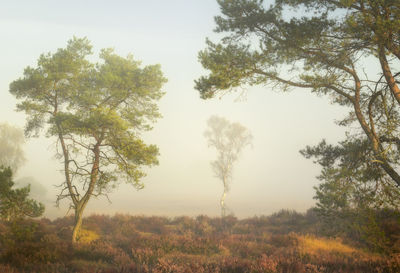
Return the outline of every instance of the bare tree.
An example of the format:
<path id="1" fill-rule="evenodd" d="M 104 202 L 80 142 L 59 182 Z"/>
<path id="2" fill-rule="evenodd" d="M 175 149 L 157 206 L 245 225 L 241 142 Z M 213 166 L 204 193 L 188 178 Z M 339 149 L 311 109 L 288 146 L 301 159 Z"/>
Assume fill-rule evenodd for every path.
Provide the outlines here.
<path id="1" fill-rule="evenodd" d="M 211 162 L 212 169 L 216 177 L 223 181 L 224 190 L 220 200 L 221 210 L 221 215 L 222 217 L 226 216 L 226 209 L 225 198 L 230 188 L 230 184 L 232 180 L 233 163 L 238 159 L 240 154 L 244 147 L 251 144 L 253 138 L 248 129 L 239 123 L 235 122 L 233 123 L 222 117 L 216 116 L 211 116 L 207 122 L 208 128 L 204 134 L 208 141 L 208 146 L 215 147 L 218 153 L 218 158 Z"/>

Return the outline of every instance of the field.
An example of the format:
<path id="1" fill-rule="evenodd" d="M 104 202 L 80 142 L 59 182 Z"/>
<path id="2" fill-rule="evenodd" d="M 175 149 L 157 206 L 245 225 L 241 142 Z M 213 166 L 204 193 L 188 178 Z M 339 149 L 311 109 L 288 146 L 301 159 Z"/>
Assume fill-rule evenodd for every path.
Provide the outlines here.
<path id="1" fill-rule="evenodd" d="M 172 272 L 354 272 L 400 272 L 400 256 L 395 252 L 383 254 L 370 252 L 360 244 L 347 239 L 320 237 L 320 224 L 312 215 L 283 211 L 274 215 L 239 220 L 232 216 L 221 218 L 211 218 L 206 216 L 173 218 L 120 215 L 111 216 L 95 215 L 85 218 L 78 245 L 73 247 L 70 242 L 72 217 L 61 218 L 51 221 L 47 219 L 36 220 L 25 220 L 13 223 L 0 223 L 1 248 L 0 253 L 0 272 L 6 273 L 17 272 Z"/>

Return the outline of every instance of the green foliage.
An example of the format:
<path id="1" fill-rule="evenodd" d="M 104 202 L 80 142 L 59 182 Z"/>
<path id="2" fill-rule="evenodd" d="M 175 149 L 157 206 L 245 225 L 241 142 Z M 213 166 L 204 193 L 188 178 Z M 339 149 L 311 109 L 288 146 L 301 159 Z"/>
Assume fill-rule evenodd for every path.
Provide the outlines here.
<path id="1" fill-rule="evenodd" d="M 356 120 L 360 126 L 360 132 L 366 136 L 373 152 L 372 157 L 397 185 L 400 185 L 400 176 L 397 171 L 399 156 L 398 151 L 393 152 L 393 147 L 400 143 L 398 136 L 399 121 L 398 110 L 400 99 L 400 88 L 397 80 L 399 73 L 396 63 L 400 58 L 399 28 L 400 2 L 391 0 L 373 1 L 354 0 L 349 1 L 311 0 L 278 0 L 268 7 L 265 1 L 251 0 L 232 1 L 228 0 L 218 0 L 222 14 L 214 18 L 217 25 L 215 31 L 224 35 L 219 43 L 207 41 L 207 48 L 199 53 L 199 60 L 210 73 L 195 81 L 195 87 L 204 99 L 210 98 L 220 93 L 228 92 L 240 86 L 259 84 L 270 84 L 275 88 L 286 90 L 291 87 L 306 88 L 320 95 L 328 95 L 333 103 L 352 107 L 349 118 L 341 122 L 344 126 Z M 365 68 L 367 63 L 374 63 L 381 68 L 380 74 Z"/>
<path id="2" fill-rule="evenodd" d="M 64 164 L 65 181 L 61 186 L 57 201 L 66 198 L 70 199 L 76 214 L 76 230 L 73 236 L 76 240 L 76 233 L 79 229 L 82 213 L 91 196 L 106 194 L 114 188 L 119 177 L 138 188 L 144 187 L 139 180 L 146 174 L 141 170 L 142 165 L 152 166 L 157 164 L 158 148 L 154 145 L 146 145 L 140 137 L 141 131 L 151 130 L 151 123 L 160 117 L 157 104 L 163 93 L 160 89 L 166 80 L 162 75 L 159 64 L 143 67 L 129 55 L 125 58 L 114 53 L 112 49 L 103 49 L 100 54 L 100 63 L 91 63 L 88 59 L 92 48 L 87 38 L 72 38 L 65 48 L 58 49 L 55 53 L 42 54 L 39 58 L 36 67 L 27 67 L 22 78 L 10 83 L 10 91 L 19 101 L 17 109 L 27 114 L 26 135 L 37 135 L 42 129 L 46 129 L 47 137 L 57 137 L 57 154 Z"/>
<path id="3" fill-rule="evenodd" d="M 210 73 L 197 80 L 195 86 L 203 99 L 211 98 L 218 94 L 231 91 L 240 86 L 259 84 L 268 85 L 284 90 L 291 88 L 306 88 L 319 95 L 328 95 L 333 103 L 350 108 L 349 116 L 338 123 L 343 126 L 349 126 L 358 121 L 359 130 L 351 129 L 352 134 L 348 134 L 346 140 L 334 146 L 322 142 L 314 147 L 308 147 L 301 152 L 308 158 L 314 157 L 323 169 L 319 178 L 322 182 L 316 189 L 317 212 L 325 218 L 328 228 L 337 227 L 333 233 L 342 232 L 349 234 L 353 231 L 358 239 L 364 238 L 373 247 L 382 249 L 386 243 L 385 235 L 382 231 L 382 220 L 378 216 L 377 211 L 388 209 L 398 210 L 400 178 L 398 171 L 400 164 L 399 115 L 400 95 L 398 62 L 400 58 L 400 2 L 389 0 L 343 0 L 339 1 L 323 0 L 276 0 L 270 7 L 263 0 L 218 0 L 222 13 L 215 18 L 217 32 L 224 36 L 218 43 L 207 41 L 207 48 L 199 53 L 199 60 Z M 366 64 L 371 64 L 381 71 L 372 70 Z"/>
<path id="4" fill-rule="evenodd" d="M 29 185 L 25 187 L 17 189 L 13 189 L 14 183 L 12 179 L 12 172 L 10 168 L 0 167 L 0 219 L 7 220 L 7 221 L 14 220 L 27 216 L 30 217 L 38 217 L 42 215 L 44 211 L 44 205 L 34 200 L 29 198 L 30 187 Z"/>
<path id="5" fill-rule="evenodd" d="M 303 85 L 308 85 L 317 92 L 329 92 L 335 94 L 331 89 L 332 85 L 339 87 L 338 81 L 349 77 L 342 68 L 357 61 L 358 57 L 376 54 L 380 45 L 384 45 L 389 54 L 397 54 L 400 22 L 397 18 L 400 14 L 400 4 L 396 1 L 389 0 L 379 1 L 370 1 L 352 0 L 348 1 L 312 0 L 278 0 L 267 8 L 265 1 L 251 0 L 232 1 L 228 0 L 218 0 L 222 15 L 215 17 L 216 26 L 215 32 L 226 34 L 219 44 L 207 41 L 207 49 L 200 52 L 199 59 L 203 66 L 211 72 L 209 76 L 203 77 L 196 82 L 196 86 L 203 98 L 210 98 L 219 90 L 228 89 L 245 83 L 256 84 L 272 81 L 292 85 L 290 81 Z M 290 66 L 291 75 L 293 80 L 285 80 L 279 76 L 283 70 L 285 66 Z"/>
<path id="6" fill-rule="evenodd" d="M 91 64 L 86 59 L 91 52 L 91 46 L 86 38 L 82 39 L 74 38 L 68 42 L 67 48 L 59 49 L 56 53 L 41 54 L 36 68 L 27 67 L 24 72 L 24 77 L 10 84 L 10 92 L 22 101 L 18 106 L 18 110 L 27 113 L 28 122 L 25 131 L 29 135 L 39 130 L 47 123 L 48 127 L 47 136 L 54 136 L 63 135 L 67 140 L 71 139 L 70 152 L 80 154 L 93 147 L 96 142 L 104 146 L 103 150 L 112 149 L 112 156 L 102 158 L 105 165 L 114 164 L 118 168 L 102 172 L 103 185 L 112 180 L 115 172 L 125 174 L 129 181 L 136 183 L 143 174 L 137 167 L 142 164 L 151 165 L 157 163 L 155 156 L 159 152 L 155 146 L 146 146 L 138 137 L 138 131 L 151 129 L 146 120 L 152 121 L 159 116 L 157 105 L 152 101 L 160 99 L 163 94 L 160 89 L 165 80 L 162 76 L 158 65 L 148 66 L 143 69 L 139 67 L 140 63 L 134 60 L 132 56 L 125 58 L 118 56 L 110 49 L 103 50 L 100 55 L 103 63 Z"/>
<path id="7" fill-rule="evenodd" d="M 379 168 L 379 164 L 373 161 L 373 152 L 369 144 L 367 139 L 349 138 L 335 146 L 327 144 L 324 139 L 319 145 L 312 147 L 308 146 L 300 152 L 307 158 L 316 158 L 315 163 L 318 163 L 322 168 L 321 175 L 317 178 L 324 182 L 317 187 L 317 194 L 316 199 L 320 200 L 319 206 L 323 207 L 328 210 L 337 211 L 347 207 L 351 208 L 364 206 L 377 209 L 382 208 L 399 208 L 400 192 L 383 170 Z"/>
<path id="8" fill-rule="evenodd" d="M 315 158 L 315 162 L 322 166 L 321 175 L 317 178 L 323 182 L 315 187 L 317 204 L 316 211 L 323 219 L 325 223 L 324 227 L 327 235 L 350 235 L 361 240 L 371 248 L 386 252 L 388 240 L 383 230 L 382 221 L 378 212 L 382 210 L 397 210 L 399 206 L 400 194 L 399 188 L 393 184 L 391 180 L 376 162 L 371 161 L 372 152 L 367 139 L 350 138 L 335 146 L 329 145 L 324 141 L 314 147 L 308 147 L 300 152 L 307 158 Z M 400 214 L 394 217 L 400 220 Z"/>

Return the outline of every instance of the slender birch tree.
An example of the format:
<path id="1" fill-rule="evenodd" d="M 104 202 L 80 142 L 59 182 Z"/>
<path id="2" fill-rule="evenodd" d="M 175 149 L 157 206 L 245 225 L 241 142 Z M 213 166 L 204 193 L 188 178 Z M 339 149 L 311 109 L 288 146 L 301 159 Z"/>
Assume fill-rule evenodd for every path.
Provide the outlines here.
<path id="1" fill-rule="evenodd" d="M 220 200 L 221 212 L 222 217 L 226 217 L 226 209 L 225 198 L 230 189 L 230 185 L 232 180 L 233 169 L 233 165 L 238 159 L 240 154 L 244 147 L 251 144 L 252 140 L 252 136 L 248 129 L 236 122 L 232 123 L 223 117 L 211 116 L 207 123 L 208 127 L 204 134 L 210 147 L 213 147 L 217 150 L 218 156 L 216 160 L 211 162 L 212 169 L 216 177 L 222 181 L 223 185 L 223 193 Z"/>

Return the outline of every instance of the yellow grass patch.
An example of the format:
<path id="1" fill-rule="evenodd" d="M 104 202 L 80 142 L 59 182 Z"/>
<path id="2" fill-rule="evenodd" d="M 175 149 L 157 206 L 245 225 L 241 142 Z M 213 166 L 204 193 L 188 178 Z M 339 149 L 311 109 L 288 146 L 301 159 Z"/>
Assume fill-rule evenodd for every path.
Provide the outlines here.
<path id="1" fill-rule="evenodd" d="M 363 253 L 357 249 L 344 244 L 339 240 L 323 238 L 317 238 L 313 236 L 305 235 L 307 236 L 297 236 L 299 244 L 299 248 L 300 252 L 307 254 L 314 255 L 325 253 L 335 253 L 346 254 L 348 255 L 357 253 L 358 255 Z"/>
<path id="2" fill-rule="evenodd" d="M 96 240 L 100 238 L 99 234 L 98 234 L 94 231 L 89 230 L 85 229 L 81 229 L 79 233 L 78 242 L 81 243 L 86 244 Z"/>

